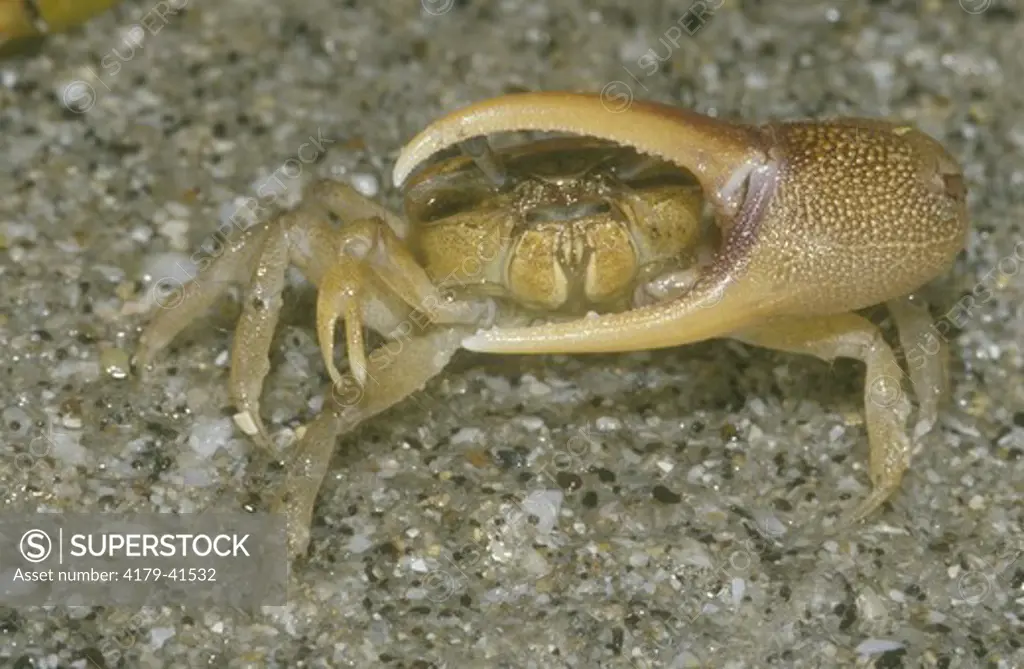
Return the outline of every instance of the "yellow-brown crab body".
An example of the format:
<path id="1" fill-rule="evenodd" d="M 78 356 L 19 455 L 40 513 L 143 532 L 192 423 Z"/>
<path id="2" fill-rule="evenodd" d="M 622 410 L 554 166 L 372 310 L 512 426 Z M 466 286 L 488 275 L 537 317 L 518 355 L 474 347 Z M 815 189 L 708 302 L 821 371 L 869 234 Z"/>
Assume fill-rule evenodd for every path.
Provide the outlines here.
<path id="1" fill-rule="evenodd" d="M 581 138 L 561 138 L 523 144 L 487 157 L 501 166 L 500 185 L 470 157 L 450 159 L 421 172 L 407 187 L 405 209 L 410 224 L 409 247 L 437 287 L 457 290 L 455 294 L 462 299 L 486 295 L 498 297 L 539 312 L 578 315 L 591 311 L 613 311 L 631 306 L 635 289 L 664 271 L 694 264 L 700 224 L 701 198 L 699 187 L 689 174 L 664 161 L 653 160 L 629 149 Z"/>

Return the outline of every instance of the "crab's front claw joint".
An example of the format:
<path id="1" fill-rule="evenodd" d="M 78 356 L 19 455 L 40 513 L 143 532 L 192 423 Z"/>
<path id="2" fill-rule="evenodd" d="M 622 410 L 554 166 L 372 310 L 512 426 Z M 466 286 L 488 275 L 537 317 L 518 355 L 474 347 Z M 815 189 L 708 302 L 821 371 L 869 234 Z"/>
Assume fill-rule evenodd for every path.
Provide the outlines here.
<path id="1" fill-rule="evenodd" d="M 503 96 L 477 103 L 438 119 L 407 144 L 398 158 L 393 173 L 394 184 L 399 187 L 419 165 L 442 150 L 493 133 L 523 131 L 561 132 L 606 140 L 672 162 L 695 175 L 708 199 L 721 213 L 732 214 L 742 199 L 742 184 L 750 171 L 768 160 L 755 127 L 723 121 L 688 110 L 652 102 L 633 101 L 625 112 L 614 113 L 607 100 L 597 93 L 533 92 Z"/>

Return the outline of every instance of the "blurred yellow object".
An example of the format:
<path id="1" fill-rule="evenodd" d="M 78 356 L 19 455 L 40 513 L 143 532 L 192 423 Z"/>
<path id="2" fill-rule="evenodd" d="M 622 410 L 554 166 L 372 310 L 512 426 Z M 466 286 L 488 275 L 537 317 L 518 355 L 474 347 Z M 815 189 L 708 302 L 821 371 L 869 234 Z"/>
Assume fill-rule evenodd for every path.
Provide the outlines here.
<path id="1" fill-rule="evenodd" d="M 116 5 L 121 0 L 0 0 L 0 44 L 14 40 L 43 36 L 50 33 L 67 30 Z"/>

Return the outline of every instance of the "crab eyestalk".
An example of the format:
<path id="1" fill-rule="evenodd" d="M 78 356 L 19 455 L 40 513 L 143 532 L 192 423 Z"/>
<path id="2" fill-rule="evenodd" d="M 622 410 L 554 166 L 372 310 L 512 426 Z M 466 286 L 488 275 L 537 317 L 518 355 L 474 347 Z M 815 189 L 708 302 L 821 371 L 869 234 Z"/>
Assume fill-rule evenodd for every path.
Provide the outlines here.
<path id="1" fill-rule="evenodd" d="M 472 159 L 483 174 L 497 188 L 504 186 L 508 177 L 506 170 L 500 159 L 492 149 L 485 137 L 474 137 L 460 144 L 460 148 L 465 155 Z"/>

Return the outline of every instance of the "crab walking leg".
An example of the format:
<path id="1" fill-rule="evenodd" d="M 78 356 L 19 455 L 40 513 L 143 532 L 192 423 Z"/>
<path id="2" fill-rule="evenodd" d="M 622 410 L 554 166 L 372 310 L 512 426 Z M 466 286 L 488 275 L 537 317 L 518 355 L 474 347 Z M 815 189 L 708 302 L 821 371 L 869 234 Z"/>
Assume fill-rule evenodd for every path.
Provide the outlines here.
<path id="1" fill-rule="evenodd" d="M 919 403 L 919 410 L 913 436 L 918 439 L 931 431 L 937 421 L 939 405 L 949 396 L 948 347 L 943 337 L 934 333 L 933 320 L 926 306 L 913 296 L 888 301 L 887 305 L 897 327 L 900 343 L 907 361 L 910 379 Z"/>
<path id="2" fill-rule="evenodd" d="M 243 430 L 251 434 L 262 447 L 270 448 L 272 441 L 260 416 L 259 403 L 263 382 L 270 369 L 269 350 L 283 303 L 283 293 L 289 258 L 287 236 L 272 228 L 265 239 L 243 301 L 243 309 L 236 326 L 231 353 L 229 386 L 233 402 L 242 421 Z"/>
<path id="3" fill-rule="evenodd" d="M 306 551 L 315 500 L 327 471 L 337 438 L 353 429 L 362 422 L 393 406 L 424 387 L 428 381 L 442 372 L 458 349 L 467 330 L 456 327 L 437 327 L 420 336 L 404 340 L 398 352 L 393 352 L 394 342 L 383 345 L 368 357 L 368 383 L 364 390 L 352 385 L 345 388 L 331 387 L 331 397 L 323 411 L 309 426 L 299 442 L 294 458 L 287 469 L 287 477 L 280 494 L 271 504 L 272 512 L 284 514 L 287 519 L 289 548 L 292 558 Z"/>
<path id="4" fill-rule="evenodd" d="M 232 345 L 229 386 L 237 412 L 235 423 L 265 449 L 271 447 L 270 435 L 260 414 L 260 399 L 264 382 L 270 368 L 269 354 L 283 303 L 282 294 L 289 264 L 295 264 L 306 278 L 316 285 L 322 284 L 326 268 L 330 268 L 338 255 L 340 230 L 327 222 L 327 213 L 314 201 L 309 201 L 297 209 L 280 215 L 262 224 L 259 234 L 244 241 L 255 248 L 247 257 L 250 282 L 246 292 Z M 216 273 L 218 266 L 216 262 L 209 270 Z M 390 323 L 379 323 L 383 327 Z"/>
<path id="5" fill-rule="evenodd" d="M 340 377 L 333 360 L 333 325 L 340 312 L 332 308 L 344 296 L 352 296 L 340 313 L 345 315 L 349 357 L 356 373 L 364 372 L 363 327 L 367 325 L 380 333 L 388 334 L 408 316 L 408 308 L 384 291 L 364 261 L 349 256 L 353 239 L 369 249 L 379 229 L 393 236 L 382 220 L 360 221 L 338 228 L 326 224 L 324 211 L 311 204 L 272 221 L 255 264 L 232 346 L 230 384 L 233 401 L 238 410 L 237 425 L 264 446 L 270 446 L 270 437 L 260 414 L 259 403 L 264 381 L 270 369 L 269 353 L 283 303 L 282 296 L 289 263 L 295 264 L 306 277 L 318 286 L 318 325 L 329 324 L 329 339 L 324 339 L 324 328 L 318 327 L 322 352 L 331 378 L 340 384 Z M 414 291 L 395 278 L 388 287 L 401 286 L 396 296 L 408 303 L 434 287 L 428 283 L 426 290 Z M 396 269 L 405 272 L 405 265 Z"/>
<path id="6" fill-rule="evenodd" d="M 362 195 L 348 184 L 326 179 L 321 179 L 309 185 L 303 196 L 319 203 L 344 222 L 348 222 L 363 219 L 380 219 L 402 239 L 406 238 L 408 225 L 403 219 L 375 201 Z"/>
<path id="7" fill-rule="evenodd" d="M 735 334 L 730 337 L 749 344 L 781 351 L 812 355 L 830 362 L 839 357 L 858 359 L 867 365 L 864 399 L 870 454 L 870 475 L 874 489 L 843 522 L 858 521 L 871 514 L 897 490 L 911 458 L 911 444 L 906 433 L 906 422 L 910 412 L 910 404 L 901 387 L 902 371 L 891 348 L 885 341 L 879 328 L 862 316 L 852 313 L 826 316 L 780 318 Z"/>
<path id="8" fill-rule="evenodd" d="M 135 366 L 142 371 L 146 369 L 158 353 L 164 349 L 176 336 L 201 315 L 233 284 L 243 281 L 251 275 L 251 269 L 268 231 L 261 227 L 248 229 L 236 242 L 223 249 L 221 254 L 207 270 L 183 286 L 180 300 L 172 301 L 148 324 L 141 335 L 135 357 Z"/>
<path id="9" fill-rule="evenodd" d="M 237 409 L 236 424 L 263 447 L 271 447 L 270 435 L 260 414 L 259 402 L 264 382 L 270 368 L 269 355 L 283 303 L 282 296 L 289 264 L 295 265 L 308 280 L 319 287 L 324 281 L 324 277 L 338 257 L 343 230 L 331 225 L 326 212 L 317 201 L 310 199 L 294 211 L 284 213 L 263 224 L 264 231 L 257 244 L 255 238 L 250 242 L 259 247 L 259 253 L 250 257 L 250 282 L 232 346 L 230 385 L 233 400 Z M 404 315 L 379 310 L 378 319 L 369 325 L 387 328 Z"/>
<path id="10" fill-rule="evenodd" d="M 238 410 L 236 421 L 240 428 L 266 449 L 271 445 L 269 434 L 259 414 L 259 403 L 263 382 L 269 370 L 269 352 L 282 304 L 281 295 L 289 262 L 296 264 L 308 279 L 317 284 L 336 253 L 336 230 L 326 223 L 324 210 L 311 203 L 247 230 L 205 269 L 189 286 L 181 303 L 153 320 L 142 335 L 136 359 L 140 366 L 145 365 L 182 330 L 199 317 L 234 283 L 250 281 L 232 343 L 230 385 L 232 398 Z"/>
<path id="11" fill-rule="evenodd" d="M 296 265 L 305 277 L 321 289 L 321 302 L 330 308 L 338 296 L 366 286 L 360 293 L 361 301 L 347 310 L 350 354 L 354 351 L 357 362 L 366 355 L 360 346 L 363 324 L 387 336 L 408 317 L 409 309 L 419 309 L 436 322 L 474 322 L 482 310 L 481 306 L 446 301 L 406 248 L 395 228 L 404 225 L 397 217 L 344 184 L 323 180 L 310 185 L 301 206 L 249 229 L 185 287 L 179 303 L 158 315 L 142 334 L 135 364 L 144 369 L 156 354 L 193 321 L 204 313 L 233 283 L 250 282 L 232 346 L 230 387 L 238 412 L 235 423 L 264 447 L 270 446 L 270 438 L 259 412 L 259 400 L 269 367 L 269 353 L 282 305 L 281 294 L 288 264 Z M 331 336 L 338 311 L 319 309 L 318 322 L 331 318 Z M 325 360 L 334 377 L 338 376 L 330 354 Z M 341 227 L 330 224 L 331 213 L 342 220 Z M 354 219 L 353 214 L 365 214 L 373 218 Z M 323 351 L 333 351 L 333 338 Z M 352 263 L 359 263 L 359 270 L 351 270 Z"/>
<path id="12" fill-rule="evenodd" d="M 268 445 L 269 437 L 259 412 L 259 399 L 269 367 L 269 352 L 282 304 L 280 296 L 289 262 L 296 265 L 306 277 L 318 286 L 317 329 L 325 364 L 335 382 L 340 384 L 341 376 L 334 363 L 334 324 L 339 317 L 345 317 L 348 351 L 356 379 L 362 383 L 365 379 L 364 325 L 386 336 L 407 319 L 410 309 L 422 309 L 436 305 L 437 319 L 442 321 L 454 313 L 471 321 L 470 306 L 461 304 L 467 315 L 442 302 L 434 286 L 385 221 L 379 218 L 343 222 L 341 227 L 329 225 L 322 200 L 310 199 L 307 204 L 270 222 L 261 254 L 256 257 L 251 286 L 236 332 L 231 364 L 231 385 L 239 416 L 237 422 L 244 431 Z"/>

